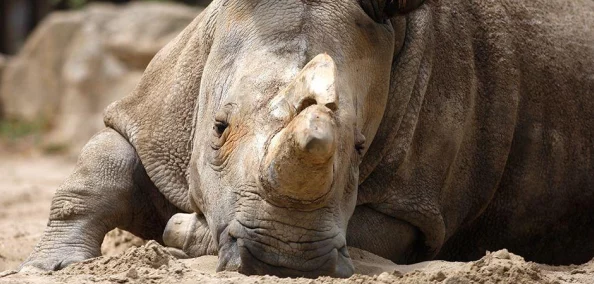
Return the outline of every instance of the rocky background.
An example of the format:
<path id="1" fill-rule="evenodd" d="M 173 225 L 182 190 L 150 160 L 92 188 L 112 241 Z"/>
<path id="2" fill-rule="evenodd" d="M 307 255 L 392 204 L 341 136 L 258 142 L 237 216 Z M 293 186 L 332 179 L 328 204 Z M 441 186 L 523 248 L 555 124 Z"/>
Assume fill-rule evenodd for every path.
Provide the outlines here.
<path id="1" fill-rule="evenodd" d="M 155 54 L 198 15 L 202 8 L 167 2 L 135 2 L 125 5 L 117 5 L 105 3 L 92 3 L 79 10 L 54 12 L 45 18 L 29 37 L 20 52 L 10 58 L 0 55 L 0 136 L 19 138 L 35 133 L 35 139 L 29 143 L 51 152 L 66 152 L 75 156 L 92 135 L 103 127 L 102 112 L 108 104 L 130 93 L 138 82 L 145 68 Z M 19 148 L 24 143 L 17 143 Z"/>

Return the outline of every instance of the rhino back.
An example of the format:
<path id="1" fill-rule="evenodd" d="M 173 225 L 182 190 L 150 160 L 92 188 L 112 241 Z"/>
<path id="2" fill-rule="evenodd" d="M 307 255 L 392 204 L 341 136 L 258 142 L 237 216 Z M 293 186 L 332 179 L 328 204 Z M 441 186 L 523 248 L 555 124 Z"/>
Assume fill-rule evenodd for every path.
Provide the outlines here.
<path id="1" fill-rule="evenodd" d="M 578 263 L 590 260 L 594 254 L 594 246 L 590 241 L 594 235 L 594 221 L 591 214 L 594 204 L 594 1 L 583 0 L 573 1 L 552 0 L 528 1 L 511 1 L 502 1 L 498 8 L 507 15 L 506 21 L 491 25 L 507 27 L 502 31 L 510 35 L 503 42 L 496 33 L 487 33 L 482 42 L 493 45 L 506 45 L 508 53 L 496 57 L 490 64 L 500 64 L 514 67 L 500 72 L 508 72 L 512 79 L 507 82 L 516 97 L 514 107 L 490 109 L 491 116 L 499 116 L 502 111 L 513 113 L 514 123 L 506 127 L 514 131 L 506 158 L 504 169 L 496 185 L 496 190 L 479 217 L 470 216 L 464 221 L 470 225 L 452 239 L 449 248 L 444 249 L 444 254 L 463 251 L 474 257 L 482 255 L 483 251 L 466 251 L 470 246 L 462 240 L 476 240 L 476 246 L 492 250 L 498 247 L 506 247 L 530 260 L 556 264 Z M 483 95 L 491 95 L 489 87 L 495 85 L 486 78 L 481 82 L 485 87 Z M 489 113 L 486 109 L 482 117 L 487 117 Z"/>
<path id="2" fill-rule="evenodd" d="M 444 161 L 441 174 L 445 181 L 440 194 L 443 204 L 465 204 L 459 208 L 443 205 L 446 216 L 446 222 L 453 228 L 467 224 L 483 213 L 487 204 L 493 204 L 506 194 L 510 197 L 509 203 L 502 202 L 494 215 L 499 220 L 509 220 L 512 225 L 504 227 L 511 239 L 530 234 L 520 231 L 530 227 L 546 228 L 545 223 L 552 224 L 556 218 L 543 218 L 537 221 L 530 212 L 546 211 L 553 216 L 562 216 L 577 207 L 584 209 L 594 207 L 594 199 L 589 198 L 594 181 L 594 161 L 591 157 L 594 145 L 594 2 L 586 0 L 571 1 L 555 0 L 521 1 L 502 0 L 498 1 L 436 1 L 433 11 L 433 24 L 435 51 L 431 80 L 428 85 L 416 135 L 428 145 L 447 145 L 440 149 L 450 153 Z"/>
<path id="3" fill-rule="evenodd" d="M 566 262 L 578 253 L 561 249 L 566 246 L 575 248 L 583 258 L 594 256 L 594 247 L 579 247 L 568 244 L 575 238 L 567 238 L 565 243 L 554 240 L 555 236 L 566 235 L 581 222 L 589 222 L 581 237 L 594 237 L 593 221 L 575 217 L 594 208 L 594 158 L 594 31 L 594 2 L 586 0 L 571 1 L 555 0 L 521 1 L 510 0 L 480 1 L 454 0 L 450 1 L 428 0 L 426 6 L 408 16 L 407 35 L 401 52 L 396 56 L 392 71 L 391 93 L 382 123 L 361 167 L 362 183 L 359 188 L 358 201 L 384 213 L 416 225 L 426 235 L 426 245 L 438 250 L 445 243 L 439 257 L 464 259 L 484 255 L 484 249 L 494 250 L 506 246 L 531 259 L 552 262 L 550 255 L 566 255 L 559 262 Z M 540 247 L 531 246 L 530 238 L 541 238 Z M 545 248 L 555 248 L 547 256 L 543 252 Z M 545 238 L 547 229 L 557 232 Z"/>
<path id="4" fill-rule="evenodd" d="M 130 95 L 110 105 L 104 113 L 105 125 L 116 130 L 130 142 L 136 150 L 151 180 L 170 202 L 180 209 L 187 212 L 192 211 L 188 196 L 187 168 L 190 160 L 194 125 L 194 115 L 198 97 L 202 73 L 208 52 L 207 44 L 209 37 L 204 31 L 212 24 L 209 20 L 212 13 L 207 8 L 178 36 L 156 55 L 147 68 L 138 86 Z"/>

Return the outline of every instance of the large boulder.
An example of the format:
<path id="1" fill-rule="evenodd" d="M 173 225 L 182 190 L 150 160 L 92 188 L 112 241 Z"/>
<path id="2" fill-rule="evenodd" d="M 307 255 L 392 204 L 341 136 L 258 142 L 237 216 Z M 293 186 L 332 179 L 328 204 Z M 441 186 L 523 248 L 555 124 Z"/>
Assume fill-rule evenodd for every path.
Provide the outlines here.
<path id="1" fill-rule="evenodd" d="M 7 64 L 7 60 L 1 53 L 0 55 L 0 83 L 1 83 L 2 74 L 6 64 Z M 3 115 L 3 111 L 4 107 L 3 106 L 1 98 L 0 100 L 0 119 L 2 119 Z M 1 85 L 0 84 L 0 89 L 1 89 Z"/>
<path id="2" fill-rule="evenodd" d="M 108 104 L 130 93 L 138 82 L 144 69 L 156 52 L 174 37 L 198 15 L 199 10 L 181 5 L 139 2 L 124 6 L 104 4 L 93 4 L 80 11 L 54 13 L 44 20 L 28 40 L 22 50 L 6 67 L 0 88 L 0 98 L 4 106 L 4 114 L 6 118 L 33 121 L 45 120 L 48 125 L 53 126 L 43 143 L 55 145 L 68 145 L 72 151 L 77 152 L 92 135 L 103 127 L 102 112 Z"/>
<path id="3" fill-rule="evenodd" d="M 2 80 L 0 93 L 4 106 L 5 115 L 9 117 L 30 120 L 40 117 L 53 116 L 57 110 L 60 102 L 60 97 L 63 92 L 63 83 L 61 79 L 62 66 L 67 54 L 65 50 L 70 40 L 81 25 L 84 18 L 82 13 L 56 13 L 48 18 L 36 31 L 30 38 L 18 56 L 14 58 L 6 68 Z"/>
<path id="4" fill-rule="evenodd" d="M 0 55 L 0 78 L 2 74 L 2 72 L 6 64 L 7 59 L 1 54 Z"/>

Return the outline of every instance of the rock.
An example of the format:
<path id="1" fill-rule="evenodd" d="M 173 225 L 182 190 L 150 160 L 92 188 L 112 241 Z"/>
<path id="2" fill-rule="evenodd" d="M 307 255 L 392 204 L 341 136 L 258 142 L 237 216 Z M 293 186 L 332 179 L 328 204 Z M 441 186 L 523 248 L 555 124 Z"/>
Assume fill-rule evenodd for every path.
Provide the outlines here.
<path id="1" fill-rule="evenodd" d="M 134 267 L 130 268 L 126 274 L 127 277 L 133 279 L 138 279 L 138 273 Z"/>
<path id="2" fill-rule="evenodd" d="M 0 53 L 0 85 L 1 83 L 2 81 L 2 74 L 5 67 L 7 63 L 7 61 L 6 57 L 1 54 Z M 1 96 L 0 99 L 0 120 L 3 116 L 3 111 L 4 107 L 3 106 Z M 1 89 L 1 85 L 0 86 L 0 90 Z"/>
<path id="3" fill-rule="evenodd" d="M 64 60 L 65 48 L 83 21 L 83 14 L 74 12 L 60 12 L 49 16 L 31 36 L 18 56 L 14 57 L 6 67 L 0 85 L 0 97 L 3 102 L 5 116 L 12 118 L 31 120 L 42 117 L 55 115 L 58 108 L 63 87 L 62 80 L 59 80 Z"/>
<path id="4" fill-rule="evenodd" d="M 125 283 L 129 281 L 128 280 L 125 276 L 121 275 L 112 275 L 108 277 L 108 280 L 111 282 L 121 283 Z"/>
<path id="5" fill-rule="evenodd" d="M 441 282 L 447 278 L 445 274 L 441 271 L 438 271 L 438 272 L 431 276 L 430 280 L 432 281 Z"/>
<path id="6" fill-rule="evenodd" d="M 103 111 L 107 105 L 131 92 L 139 81 L 144 69 L 158 50 L 174 37 L 198 15 L 200 11 L 187 6 L 152 2 L 139 2 L 123 6 L 105 4 L 93 4 L 80 11 L 54 13 L 44 20 L 28 40 L 22 50 L 7 66 L 0 87 L 0 101 L 4 101 L 4 109 L 6 118 L 33 121 L 43 121 L 53 127 L 45 139 L 45 146 L 70 146 L 71 153 L 77 153 L 92 135 L 104 127 L 102 116 Z"/>
<path id="7" fill-rule="evenodd" d="M 503 259 L 510 259 L 510 254 L 507 249 L 504 249 L 497 251 L 491 254 L 494 258 Z"/>
<path id="8" fill-rule="evenodd" d="M 0 79 L 2 75 L 2 72 L 7 62 L 7 61 L 6 57 L 1 54 L 0 55 Z"/>
<path id="9" fill-rule="evenodd" d="M 130 9 L 123 16 L 116 18 L 108 23 L 106 27 L 106 35 L 105 46 L 108 51 L 120 60 L 129 66 L 144 70 L 154 55 L 166 44 L 170 41 L 198 15 L 197 11 L 183 6 L 173 5 L 166 5 L 167 9 L 163 11 L 164 5 L 145 5 L 131 5 Z"/>

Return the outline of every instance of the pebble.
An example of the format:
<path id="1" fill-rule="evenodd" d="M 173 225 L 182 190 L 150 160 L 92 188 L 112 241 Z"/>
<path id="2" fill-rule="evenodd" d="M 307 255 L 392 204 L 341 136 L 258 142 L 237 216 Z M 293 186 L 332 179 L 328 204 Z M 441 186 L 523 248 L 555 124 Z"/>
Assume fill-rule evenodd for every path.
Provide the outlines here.
<path id="1" fill-rule="evenodd" d="M 138 277 L 138 273 L 135 268 L 130 268 L 126 274 L 126 276 L 132 279 L 137 279 Z"/>
<path id="2" fill-rule="evenodd" d="M 109 281 L 120 283 L 124 283 L 128 282 L 128 280 L 125 276 L 121 275 L 113 275 L 108 278 Z"/>
<path id="3" fill-rule="evenodd" d="M 503 249 L 493 253 L 492 255 L 494 258 L 501 259 L 511 259 L 510 254 L 507 249 Z"/>

